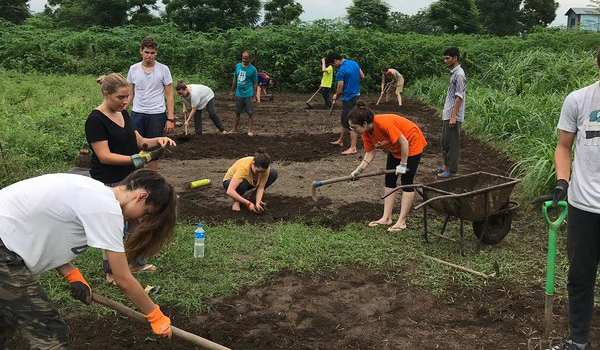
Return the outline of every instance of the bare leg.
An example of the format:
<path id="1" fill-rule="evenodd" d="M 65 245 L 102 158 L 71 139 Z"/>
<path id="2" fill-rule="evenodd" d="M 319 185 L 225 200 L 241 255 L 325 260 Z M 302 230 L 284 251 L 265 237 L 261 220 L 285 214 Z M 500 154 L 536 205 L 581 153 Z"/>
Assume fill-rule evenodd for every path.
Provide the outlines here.
<path id="1" fill-rule="evenodd" d="M 344 137 L 348 132 L 346 129 L 342 128 L 341 129 L 340 135 L 337 141 L 330 142 L 330 144 L 342 146 L 343 148 L 343 141 Z"/>
<path id="2" fill-rule="evenodd" d="M 350 148 L 346 149 L 348 150 L 342 152 L 343 155 L 349 155 L 357 153 L 357 145 L 358 135 L 356 132 L 352 131 L 349 131 L 350 135 L 351 143 Z"/>
<path id="3" fill-rule="evenodd" d="M 257 93 L 255 97 L 256 102 L 261 102 L 261 94 L 262 88 L 260 85 L 257 90 Z"/>
<path id="4" fill-rule="evenodd" d="M 369 222 L 369 227 L 374 227 L 378 225 L 392 225 L 392 214 L 395 201 L 398 192 L 395 192 L 390 195 L 384 199 L 384 207 L 383 216 L 379 219 L 370 223 Z M 384 187 L 384 195 L 389 194 L 393 189 L 393 188 Z"/>
<path id="5" fill-rule="evenodd" d="M 409 213 L 412 208 L 412 204 L 414 199 L 414 192 L 402 192 L 401 205 L 400 215 L 397 222 L 391 227 L 390 226 L 390 231 L 397 230 L 401 230 L 406 229 L 407 226 L 406 221 Z"/>
<path id="6" fill-rule="evenodd" d="M 400 93 L 398 93 L 397 96 L 399 106 L 402 106 L 402 97 Z"/>
<path id="7" fill-rule="evenodd" d="M 227 132 L 228 134 L 232 134 L 237 133 L 237 131 L 240 120 L 241 115 L 240 114 L 236 114 L 233 126 L 231 131 Z"/>
<path id="8" fill-rule="evenodd" d="M 252 131 L 253 127 L 254 115 L 249 115 L 248 118 L 248 130 L 247 132 L 249 136 L 253 136 L 253 132 Z"/>

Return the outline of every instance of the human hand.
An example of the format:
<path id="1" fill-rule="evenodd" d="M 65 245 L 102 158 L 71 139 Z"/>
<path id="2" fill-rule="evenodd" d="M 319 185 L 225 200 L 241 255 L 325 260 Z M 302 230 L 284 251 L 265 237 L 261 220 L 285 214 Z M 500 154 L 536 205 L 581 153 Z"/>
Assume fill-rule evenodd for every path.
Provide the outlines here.
<path id="1" fill-rule="evenodd" d="M 170 319 L 164 315 L 161 311 L 158 305 L 155 310 L 150 313 L 151 314 L 144 315 L 145 317 L 151 325 L 152 329 L 154 333 L 161 336 L 165 336 L 171 339 L 172 331 Z"/>
<path id="2" fill-rule="evenodd" d="M 563 179 L 558 179 L 555 188 L 549 193 L 535 199 L 531 202 L 534 206 L 538 206 L 547 201 L 552 201 L 551 207 L 556 208 L 559 201 L 567 200 L 568 187 L 569 185 L 567 181 Z"/>
<path id="3" fill-rule="evenodd" d="M 262 201 L 259 201 L 261 202 L 255 205 L 257 206 L 255 206 L 258 211 L 261 211 L 265 210 L 266 207 L 266 203 Z"/>
<path id="4" fill-rule="evenodd" d="M 161 148 L 163 148 L 169 146 L 176 146 L 176 145 L 175 141 L 168 137 L 159 137 L 157 140 L 158 143 Z M 187 126 L 187 121 L 186 124 Z"/>
<path id="5" fill-rule="evenodd" d="M 364 171 L 364 168 L 359 165 L 351 174 L 352 180 L 356 180 L 356 176 L 360 174 Z"/>
<path id="6" fill-rule="evenodd" d="M 253 212 L 257 212 L 257 207 L 250 201 L 249 200 L 246 204 L 247 208 L 251 211 Z"/>
<path id="7" fill-rule="evenodd" d="M 132 163 L 136 169 L 140 168 L 146 163 L 154 160 L 158 160 L 160 157 L 164 152 L 164 147 L 161 147 L 151 152 L 145 151 L 140 151 L 140 153 L 132 155 L 131 157 L 132 161 Z"/>
<path id="8" fill-rule="evenodd" d="M 174 131 L 175 127 L 175 123 L 170 121 L 167 121 L 165 125 L 165 132 L 169 132 Z"/>
<path id="9" fill-rule="evenodd" d="M 449 126 L 452 128 L 456 126 L 457 121 L 457 117 L 455 116 L 454 116 L 450 118 L 449 122 Z"/>
<path id="10" fill-rule="evenodd" d="M 404 174 L 408 171 L 407 167 L 407 163 L 400 163 L 396 168 L 395 170 L 395 174 L 398 175 Z"/>
<path id="11" fill-rule="evenodd" d="M 91 288 L 88 283 L 84 278 L 78 268 L 74 268 L 74 269 L 64 276 L 67 281 L 70 285 L 71 291 L 71 296 L 75 299 L 79 300 L 87 305 L 91 304 L 92 300 L 92 292 Z"/>

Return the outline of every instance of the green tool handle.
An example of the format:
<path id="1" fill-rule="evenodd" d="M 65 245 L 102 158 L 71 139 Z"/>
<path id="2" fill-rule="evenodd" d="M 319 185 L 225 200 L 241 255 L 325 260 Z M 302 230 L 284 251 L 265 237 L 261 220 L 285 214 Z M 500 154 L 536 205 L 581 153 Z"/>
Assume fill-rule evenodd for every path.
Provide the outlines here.
<path id="1" fill-rule="evenodd" d="M 554 295 L 555 264 L 556 260 L 557 234 L 558 229 L 566 218 L 568 205 L 566 201 L 562 201 L 558 202 L 557 207 L 562 209 L 559 217 L 555 221 L 551 221 L 548 215 L 548 210 L 552 205 L 552 201 L 547 201 L 542 204 L 542 211 L 545 219 L 549 227 L 548 254 L 547 257 L 546 286 L 546 295 Z"/>

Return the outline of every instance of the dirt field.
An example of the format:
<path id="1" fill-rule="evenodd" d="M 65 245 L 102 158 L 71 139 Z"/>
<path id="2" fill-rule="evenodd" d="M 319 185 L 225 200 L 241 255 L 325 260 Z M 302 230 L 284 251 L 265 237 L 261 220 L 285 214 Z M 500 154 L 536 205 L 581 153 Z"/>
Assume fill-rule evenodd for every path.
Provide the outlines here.
<path id="1" fill-rule="evenodd" d="M 439 299 L 427 292 L 412 289 L 407 282 L 410 271 L 399 271 L 391 282 L 380 273 L 368 270 L 350 268 L 311 276 L 282 272 L 264 285 L 250 289 L 230 298 L 210 300 L 211 311 L 191 318 L 184 316 L 176 310 L 167 310 L 175 325 L 234 349 L 255 350 L 357 349 L 527 349 L 524 339 L 541 330 L 543 310 L 542 289 L 531 290 L 491 282 L 476 293 L 467 293 L 459 286 L 451 287 L 445 299 Z M 323 107 L 307 109 L 304 102 L 309 95 L 276 95 L 274 103 L 261 103 L 256 110 L 255 137 L 245 135 L 246 118 L 242 117 L 240 133 L 236 135 L 220 135 L 205 115 L 203 135 L 177 136 L 178 145 L 161 163 L 161 172 L 177 186 L 180 197 L 180 219 L 191 222 L 204 221 L 214 224 L 227 221 L 248 222 L 302 221 L 311 224 L 317 223 L 337 229 L 351 222 L 365 223 L 380 218 L 382 207 L 383 177 L 324 186 L 316 206 L 309 195 L 312 181 L 348 175 L 360 161 L 360 155 L 342 156 L 340 147 L 328 144 L 338 136 L 339 108 L 331 118 Z M 259 216 L 245 211 L 233 214 L 221 184 L 225 171 L 237 158 L 252 154 L 259 147 L 266 147 L 280 176 L 266 194 L 267 212 Z M 135 325 L 121 317 L 111 316 L 92 320 L 67 314 L 67 321 L 71 329 L 72 349 L 191 349 L 184 341 L 149 340 L 147 327 Z M 399 109 L 392 103 L 382 103 L 375 111 L 400 113 L 417 123 L 425 134 L 428 143 L 415 182 L 426 183 L 434 180 L 431 170 L 441 165 L 440 144 L 441 122 L 433 110 L 415 101 L 405 101 L 406 105 Z M 510 165 L 508 161 L 481 142 L 463 136 L 461 151 L 461 175 L 481 170 L 506 175 Z M 230 127 L 233 117 L 233 102 L 217 96 L 217 110 L 226 127 Z M 207 177 L 213 181 L 211 186 L 190 190 L 187 183 Z M 384 168 L 386 155 L 379 152 L 368 171 Z M 557 314 L 567 315 L 563 300 L 555 308 Z M 565 316 L 556 320 L 560 329 L 566 329 Z M 517 218 L 516 229 L 522 224 L 527 220 Z M 367 96 L 367 101 L 375 101 L 377 96 Z M 14 349 L 25 348 L 21 341 Z"/>

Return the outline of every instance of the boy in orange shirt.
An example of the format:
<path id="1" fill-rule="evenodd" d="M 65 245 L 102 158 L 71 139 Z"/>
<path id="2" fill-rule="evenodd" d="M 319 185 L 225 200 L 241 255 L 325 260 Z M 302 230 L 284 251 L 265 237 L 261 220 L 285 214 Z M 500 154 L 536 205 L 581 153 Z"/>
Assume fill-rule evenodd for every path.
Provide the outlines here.
<path id="1" fill-rule="evenodd" d="M 386 114 L 376 115 L 367 107 L 365 102 L 359 101 L 349 115 L 349 121 L 350 129 L 362 135 L 363 144 L 366 152 L 361 162 L 351 174 L 352 178 L 363 172 L 373 160 L 375 155 L 375 149 L 381 149 L 388 153 L 386 169 L 396 169 L 395 173 L 385 175 L 385 194 L 389 194 L 396 186 L 398 176 L 401 175 L 401 185 L 407 185 L 412 184 L 424 149 L 427 143 L 423 134 L 416 124 L 405 118 L 394 114 Z M 406 221 L 414 199 L 414 188 L 408 188 L 403 190 L 400 215 L 396 223 L 388 228 L 389 232 L 399 231 L 407 228 Z M 391 225 L 393 208 L 397 192 L 394 193 L 385 198 L 383 216 L 378 220 L 369 223 L 369 227 L 374 227 L 380 225 Z"/>

